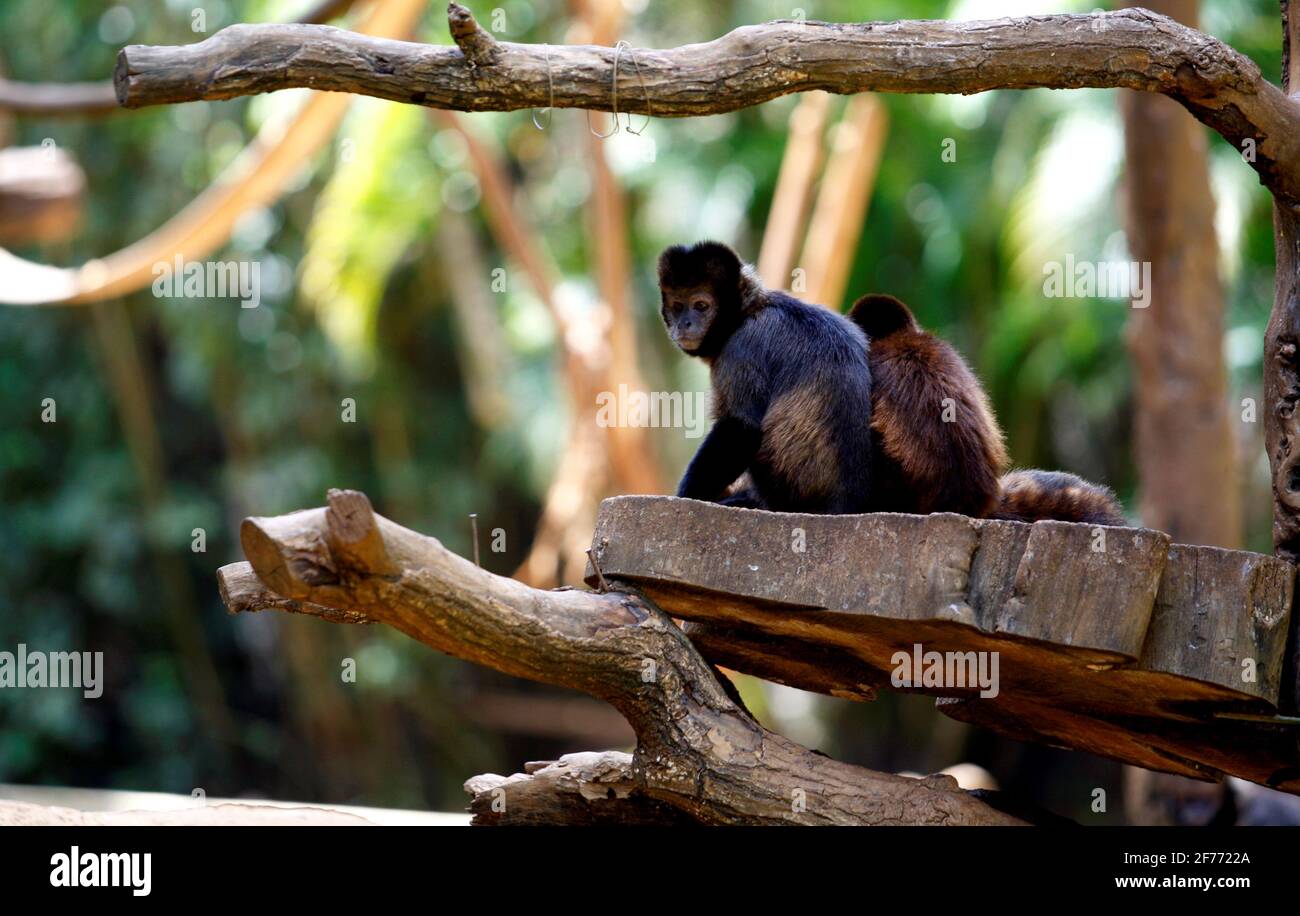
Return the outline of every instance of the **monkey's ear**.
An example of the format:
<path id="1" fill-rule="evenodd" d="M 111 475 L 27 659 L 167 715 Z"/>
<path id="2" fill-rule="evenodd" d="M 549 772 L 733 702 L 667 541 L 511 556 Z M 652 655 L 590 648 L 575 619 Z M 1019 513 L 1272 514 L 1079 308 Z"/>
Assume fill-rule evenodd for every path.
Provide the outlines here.
<path id="1" fill-rule="evenodd" d="M 740 258 L 733 249 L 722 243 L 714 241 L 700 241 L 692 248 L 691 253 L 700 265 L 705 265 L 709 273 L 718 276 L 731 278 L 738 277 L 743 265 Z"/>
<path id="2" fill-rule="evenodd" d="M 681 281 L 689 270 L 690 253 L 688 247 L 681 245 L 667 247 L 660 255 L 658 262 L 658 276 L 661 286 L 676 287 L 687 285 Z"/>
<path id="3" fill-rule="evenodd" d="M 900 331 L 919 331 L 920 327 L 908 307 L 898 299 L 892 296 L 883 294 L 869 294 L 857 299 L 849 313 L 849 318 L 855 323 L 873 340 L 880 340 Z"/>

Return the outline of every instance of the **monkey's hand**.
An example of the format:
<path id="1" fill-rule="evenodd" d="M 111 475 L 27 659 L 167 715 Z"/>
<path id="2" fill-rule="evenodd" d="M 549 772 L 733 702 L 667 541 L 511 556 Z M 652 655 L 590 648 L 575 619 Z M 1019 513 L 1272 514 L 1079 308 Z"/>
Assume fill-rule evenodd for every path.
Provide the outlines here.
<path id="1" fill-rule="evenodd" d="M 714 425 L 692 460 L 678 488 L 677 496 L 705 501 L 719 501 L 731 484 L 747 470 L 758 452 L 761 441 L 761 429 L 738 418 L 729 416 L 720 418 Z"/>
<path id="2" fill-rule="evenodd" d="M 718 500 L 719 504 L 731 507 L 757 509 L 768 509 L 766 502 L 760 497 L 755 489 L 751 487 L 747 488 L 733 489 L 726 495 Z"/>

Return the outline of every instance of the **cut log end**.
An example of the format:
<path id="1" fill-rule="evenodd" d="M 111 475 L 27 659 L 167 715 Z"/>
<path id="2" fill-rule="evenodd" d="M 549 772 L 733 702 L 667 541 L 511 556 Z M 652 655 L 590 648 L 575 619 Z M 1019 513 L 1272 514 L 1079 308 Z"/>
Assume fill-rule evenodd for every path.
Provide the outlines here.
<path id="1" fill-rule="evenodd" d="M 308 600 L 314 588 L 336 584 L 339 580 L 338 571 L 324 539 L 326 509 L 314 509 L 276 517 L 251 517 L 244 520 L 240 529 L 240 540 L 243 551 L 261 581 L 278 594 L 298 600 Z"/>
<path id="2" fill-rule="evenodd" d="M 328 493 L 328 508 L 326 514 L 327 537 L 334 553 L 346 565 L 374 571 L 389 567 L 386 548 L 371 504 L 366 494 L 353 490 L 330 489 Z"/>
<path id="3" fill-rule="evenodd" d="M 129 55 L 135 46 L 127 46 L 118 51 L 112 81 L 118 105 L 123 108 L 134 108 L 130 101 L 130 83 L 129 74 L 130 68 Z"/>

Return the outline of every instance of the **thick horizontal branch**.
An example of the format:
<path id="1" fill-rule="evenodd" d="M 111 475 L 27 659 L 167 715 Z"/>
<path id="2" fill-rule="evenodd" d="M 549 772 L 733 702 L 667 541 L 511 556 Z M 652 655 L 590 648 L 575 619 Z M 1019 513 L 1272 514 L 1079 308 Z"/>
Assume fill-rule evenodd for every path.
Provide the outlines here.
<path id="1" fill-rule="evenodd" d="M 949 777 L 909 778 L 880 773 L 830 760 L 764 729 L 735 702 L 681 630 L 654 604 L 631 592 L 541 591 L 487 572 L 425 537 L 374 514 L 365 495 L 350 491 L 330 491 L 329 506 L 277 517 L 245 519 L 240 542 L 261 590 L 239 565 L 222 570 L 222 594 L 232 611 L 271 608 L 348 620 L 342 612 L 386 623 L 436 649 L 519 676 L 578 689 L 608 701 L 627 717 L 638 738 L 630 769 L 604 769 L 605 791 L 622 792 L 640 812 L 660 812 L 665 805 L 697 822 L 760 824 L 1006 824 L 1021 822 L 963 793 Z M 536 810 L 550 803 L 543 797 L 572 783 L 580 793 L 588 778 L 559 766 L 542 779 L 492 780 L 476 787 L 507 807 Z"/>
<path id="2" fill-rule="evenodd" d="M 1158 92 L 1173 97 L 1249 157 L 1266 187 L 1292 201 L 1300 201 L 1300 107 L 1263 77 L 1254 63 L 1217 39 L 1141 8 L 1085 15 L 1056 15 L 967 22 L 919 21 L 838 24 L 784 20 L 739 28 L 715 41 L 662 50 L 499 43 L 454 2 L 448 9 L 455 48 L 366 37 L 326 26 L 235 25 L 198 44 L 175 47 L 128 46 L 120 52 L 115 78 L 120 104 L 129 107 L 234 97 L 294 87 L 356 93 L 445 109 L 480 111 L 552 107 L 623 111 L 671 117 L 708 115 L 752 106 L 785 94 L 819 89 L 844 94 L 868 91 L 966 94 L 998 89 L 1102 87 Z"/>

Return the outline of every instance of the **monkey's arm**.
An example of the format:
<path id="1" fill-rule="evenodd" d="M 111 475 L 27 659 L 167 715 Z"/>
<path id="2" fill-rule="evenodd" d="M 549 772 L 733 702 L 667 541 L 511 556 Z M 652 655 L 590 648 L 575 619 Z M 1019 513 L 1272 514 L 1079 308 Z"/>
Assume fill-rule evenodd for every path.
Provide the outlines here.
<path id="1" fill-rule="evenodd" d="M 732 483 L 746 471 L 757 454 L 761 441 L 761 429 L 735 416 L 725 416 L 718 419 L 697 451 L 679 485 L 677 496 L 705 501 L 718 501 Z"/>

